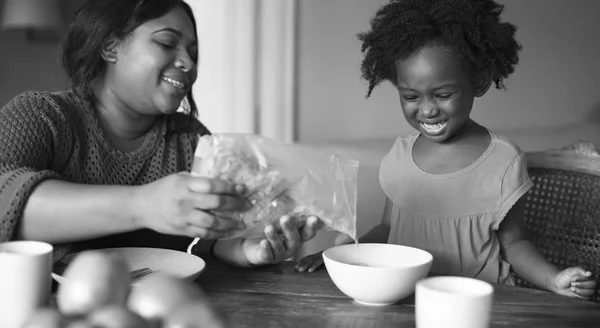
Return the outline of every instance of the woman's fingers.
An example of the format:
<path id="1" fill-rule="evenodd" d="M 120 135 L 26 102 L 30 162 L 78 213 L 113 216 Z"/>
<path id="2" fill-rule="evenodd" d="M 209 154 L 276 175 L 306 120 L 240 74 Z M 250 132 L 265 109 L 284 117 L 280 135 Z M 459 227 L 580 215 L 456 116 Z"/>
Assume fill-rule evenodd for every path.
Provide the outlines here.
<path id="1" fill-rule="evenodd" d="M 187 185 L 189 190 L 196 193 L 211 194 L 222 194 L 237 195 L 241 195 L 246 192 L 246 187 L 240 184 L 236 184 L 231 182 L 219 179 L 214 179 L 204 178 L 189 176 L 187 180 Z"/>
<path id="2" fill-rule="evenodd" d="M 286 252 L 286 249 L 282 239 L 275 229 L 272 225 L 268 225 L 265 229 L 264 232 L 271 247 L 273 251 L 275 260 L 276 260 Z"/>
<path id="3" fill-rule="evenodd" d="M 302 238 L 299 232 L 296 224 L 296 220 L 287 216 L 282 216 L 280 219 L 280 224 L 282 232 L 284 238 L 285 248 L 288 250 L 292 250 L 298 247 L 302 244 Z"/>
<path id="4" fill-rule="evenodd" d="M 193 207 L 198 209 L 205 210 L 226 210 L 243 211 L 249 209 L 249 203 L 246 199 L 242 197 L 229 195 L 211 194 L 196 194 L 192 196 L 192 203 Z"/>
<path id="5" fill-rule="evenodd" d="M 213 240 L 227 237 L 231 237 L 233 233 L 232 231 L 219 231 L 190 225 L 185 228 L 183 232 L 184 236 L 185 235 L 192 238 L 200 238 Z"/>
<path id="6" fill-rule="evenodd" d="M 213 215 L 202 211 L 195 211 L 189 215 L 187 219 L 187 223 L 191 226 L 198 228 L 217 231 L 224 232 L 229 232 L 230 234 L 234 231 L 244 229 L 245 225 L 242 221 L 231 218 L 222 217 Z"/>
<path id="7" fill-rule="evenodd" d="M 302 227 L 301 234 L 301 242 L 305 242 L 315 237 L 316 234 L 318 230 L 321 226 L 321 222 L 317 217 L 313 216 L 312 216 L 307 219 L 307 220 L 306 224 Z"/>

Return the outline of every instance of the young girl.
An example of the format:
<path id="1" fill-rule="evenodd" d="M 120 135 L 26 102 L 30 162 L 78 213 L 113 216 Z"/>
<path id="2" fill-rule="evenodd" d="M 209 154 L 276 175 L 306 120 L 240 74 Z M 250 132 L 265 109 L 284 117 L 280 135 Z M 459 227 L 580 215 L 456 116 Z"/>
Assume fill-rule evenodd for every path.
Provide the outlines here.
<path id="1" fill-rule="evenodd" d="M 232 234 L 244 226 L 239 221 L 214 216 L 210 210 L 242 210 L 249 202 L 240 195 L 244 188 L 221 180 L 193 177 L 189 174 L 198 137 L 210 133 L 196 118 L 196 110 L 191 91 L 197 76 L 198 46 L 195 21 L 191 8 L 182 0 L 89 0 L 80 8 L 70 25 L 63 47 L 63 65 L 74 89 L 61 92 L 26 92 L 16 97 L 0 110 L 0 242 L 13 239 L 30 239 L 50 242 L 56 246 L 55 261 L 66 253 L 84 249 L 128 246 L 169 248 L 184 251 L 195 237 L 211 240 L 215 255 L 222 260 L 241 266 L 262 265 L 287 259 L 307 240 L 314 237 L 317 219 L 311 218 L 304 227 L 297 228 L 294 218 L 281 217 L 281 228 L 267 225 L 264 238 L 215 240 Z M 185 97 L 191 108 L 186 114 L 177 112 Z"/>
<path id="2" fill-rule="evenodd" d="M 412 246 L 429 251 L 435 257 L 431 271 L 435 273 L 473 277 L 493 283 L 515 284 L 512 270 L 521 277 L 545 289 L 573 297 L 589 298 L 596 287 L 590 272 L 576 266 L 560 271 L 547 261 L 525 237 L 523 226 L 523 196 L 532 186 L 524 155 L 514 143 L 488 130 L 470 118 L 474 98 L 483 96 L 493 82 L 497 88 L 503 88 L 503 81 L 514 71 L 520 47 L 515 38 L 516 27 L 499 19 L 504 7 L 491 0 L 393 0 L 378 11 L 371 23 L 371 30 L 359 35 L 365 55 L 362 65 L 363 76 L 369 83 L 367 98 L 376 86 L 387 79 L 397 88 L 404 117 L 419 133 L 399 137 L 392 148 L 382 161 L 380 169 L 380 183 L 387 197 L 382 223 L 360 238 L 359 242 L 385 242 Z M 321 252 L 304 258 L 296 266 L 299 271 L 313 271 L 322 264 Z"/>

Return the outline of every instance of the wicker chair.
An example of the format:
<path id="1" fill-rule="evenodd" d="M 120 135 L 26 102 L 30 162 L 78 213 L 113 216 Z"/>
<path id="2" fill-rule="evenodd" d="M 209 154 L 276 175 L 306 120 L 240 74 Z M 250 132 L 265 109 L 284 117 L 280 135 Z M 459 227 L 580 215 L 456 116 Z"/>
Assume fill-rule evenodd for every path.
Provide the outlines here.
<path id="1" fill-rule="evenodd" d="M 593 271 L 600 284 L 600 155 L 590 143 L 580 142 L 562 149 L 527 153 L 528 171 L 535 185 L 526 195 L 525 226 L 529 239 L 545 255 L 548 260 L 562 269 L 570 266 L 581 265 Z M 517 277 L 517 286 L 536 288 L 531 284 Z M 597 289 L 594 297 L 594 301 L 600 301 L 600 293 Z"/>

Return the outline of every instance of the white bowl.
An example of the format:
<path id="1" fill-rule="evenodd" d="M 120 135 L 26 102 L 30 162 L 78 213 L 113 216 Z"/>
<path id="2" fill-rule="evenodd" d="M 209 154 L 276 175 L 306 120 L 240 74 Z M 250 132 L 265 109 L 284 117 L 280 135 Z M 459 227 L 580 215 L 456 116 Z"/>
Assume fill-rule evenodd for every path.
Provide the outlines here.
<path id="1" fill-rule="evenodd" d="M 430 253 L 416 248 L 398 245 L 373 243 L 374 244 L 351 244 L 331 247 L 323 252 L 324 263 L 333 282 L 342 292 L 359 303 L 367 305 L 387 305 L 395 303 L 412 294 L 415 290 L 416 283 L 427 276 L 432 265 L 433 257 Z"/>

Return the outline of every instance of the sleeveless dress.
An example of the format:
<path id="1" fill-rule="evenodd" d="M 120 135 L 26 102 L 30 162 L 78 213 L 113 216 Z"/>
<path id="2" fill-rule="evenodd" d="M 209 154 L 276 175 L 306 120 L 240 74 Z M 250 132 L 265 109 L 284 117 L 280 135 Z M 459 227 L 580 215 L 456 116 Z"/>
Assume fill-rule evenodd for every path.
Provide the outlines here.
<path id="1" fill-rule="evenodd" d="M 493 283 L 514 284 L 514 275 L 511 274 L 510 265 L 501 258 L 499 240 L 495 232 L 511 207 L 534 185 L 528 175 L 525 156 L 516 144 L 503 137 L 498 136 L 490 132 L 491 138 L 490 145 L 476 161 L 461 170 L 446 174 L 430 174 L 420 169 L 416 164 L 412 155 L 412 148 L 419 134 L 398 137 L 392 148 L 382 160 L 379 177 L 382 188 L 392 204 L 391 214 L 383 218 L 383 222 L 391 227 L 388 243 L 417 247 L 430 252 L 434 257 L 431 273 L 471 277 Z"/>

